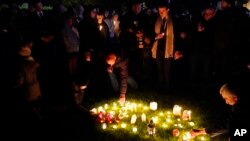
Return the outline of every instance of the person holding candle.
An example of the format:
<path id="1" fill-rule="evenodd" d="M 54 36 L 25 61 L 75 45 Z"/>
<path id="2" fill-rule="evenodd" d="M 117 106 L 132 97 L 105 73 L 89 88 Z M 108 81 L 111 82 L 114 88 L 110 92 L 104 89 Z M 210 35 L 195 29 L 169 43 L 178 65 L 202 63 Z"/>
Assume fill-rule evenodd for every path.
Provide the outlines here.
<path id="1" fill-rule="evenodd" d="M 104 10 L 100 9 L 97 13 L 97 24 L 99 31 L 100 41 L 100 45 L 101 45 L 99 49 L 97 49 L 101 51 L 101 52 L 106 50 L 109 46 L 110 35 L 109 32 L 109 28 L 107 24 L 104 20 Z"/>
<path id="2" fill-rule="evenodd" d="M 152 27 L 151 28 L 148 19 L 147 21 L 148 17 L 144 12 L 142 8 L 142 0 L 135 0 L 130 2 L 128 11 L 123 15 L 121 15 L 120 20 L 119 28 L 121 29 L 120 40 L 120 47 L 124 56 L 128 58 L 129 64 L 129 72 L 136 82 L 140 82 L 139 83 L 143 81 L 143 54 L 145 47 L 145 43 L 144 41 L 145 37 L 149 36 L 149 32 Z"/>
<path id="3" fill-rule="evenodd" d="M 174 55 L 174 23 L 171 16 L 169 6 L 167 2 L 165 1 L 161 1 L 158 5 L 158 12 L 159 14 L 156 21 L 155 22 L 155 40 L 153 44 L 152 50 L 152 57 L 155 61 L 157 65 L 157 73 L 158 85 L 161 89 L 165 90 L 169 90 L 170 89 L 171 67 Z"/>

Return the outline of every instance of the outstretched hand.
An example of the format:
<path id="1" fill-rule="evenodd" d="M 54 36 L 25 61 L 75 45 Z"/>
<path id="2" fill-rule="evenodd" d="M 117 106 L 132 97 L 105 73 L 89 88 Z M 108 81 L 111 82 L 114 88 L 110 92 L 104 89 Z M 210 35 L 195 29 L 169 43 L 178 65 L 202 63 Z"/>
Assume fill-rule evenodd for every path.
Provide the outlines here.
<path id="1" fill-rule="evenodd" d="M 124 105 L 126 100 L 125 95 L 126 94 L 120 94 L 119 101 L 119 102 L 123 107 Z"/>

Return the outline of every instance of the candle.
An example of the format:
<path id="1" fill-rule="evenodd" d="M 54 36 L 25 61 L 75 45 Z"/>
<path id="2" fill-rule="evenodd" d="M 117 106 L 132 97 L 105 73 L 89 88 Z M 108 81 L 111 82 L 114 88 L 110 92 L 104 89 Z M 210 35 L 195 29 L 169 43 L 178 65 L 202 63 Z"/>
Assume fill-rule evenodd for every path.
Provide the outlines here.
<path id="1" fill-rule="evenodd" d="M 98 109 L 94 108 L 89 111 L 93 114 L 97 114 L 97 110 Z"/>
<path id="2" fill-rule="evenodd" d="M 183 108 L 178 105 L 174 105 L 173 110 L 173 114 L 176 115 L 181 115 L 181 109 Z"/>
<path id="3" fill-rule="evenodd" d="M 102 124 L 102 129 L 106 129 L 107 128 L 107 124 L 105 123 Z"/>
<path id="4" fill-rule="evenodd" d="M 182 115 L 182 119 L 186 121 L 189 120 L 191 120 L 191 110 L 184 110 Z"/>
<path id="5" fill-rule="evenodd" d="M 132 114 L 131 120 L 131 124 L 135 124 L 137 117 L 135 114 L 133 116 Z"/>
<path id="6" fill-rule="evenodd" d="M 100 32 L 101 31 L 103 27 L 102 26 L 101 24 L 99 27 Z"/>
<path id="7" fill-rule="evenodd" d="M 137 127 L 133 127 L 132 130 L 135 134 L 137 131 Z"/>
<path id="8" fill-rule="evenodd" d="M 153 110 L 157 110 L 157 102 L 150 102 L 150 109 Z"/>
<path id="9" fill-rule="evenodd" d="M 142 123 L 143 122 L 147 121 L 146 120 L 146 115 L 143 113 L 141 116 Z"/>
<path id="10" fill-rule="evenodd" d="M 182 138 L 183 141 L 189 141 L 191 139 L 191 135 L 190 132 L 187 132 L 187 134 L 186 132 Z"/>
<path id="11" fill-rule="evenodd" d="M 126 128 L 127 125 L 124 123 L 122 123 L 121 126 L 121 128 Z"/>
<path id="12" fill-rule="evenodd" d="M 108 104 L 105 104 L 104 107 L 104 109 L 108 109 Z"/>

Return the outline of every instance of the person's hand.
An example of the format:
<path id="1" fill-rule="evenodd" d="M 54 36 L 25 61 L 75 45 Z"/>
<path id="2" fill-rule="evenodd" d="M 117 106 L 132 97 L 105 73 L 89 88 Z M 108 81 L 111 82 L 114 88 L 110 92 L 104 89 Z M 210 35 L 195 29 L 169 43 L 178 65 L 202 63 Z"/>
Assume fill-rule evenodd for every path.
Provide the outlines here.
<path id="1" fill-rule="evenodd" d="M 113 67 L 112 66 L 108 66 L 107 69 L 108 72 L 111 73 L 113 72 Z"/>
<path id="2" fill-rule="evenodd" d="M 175 51 L 174 56 L 174 60 L 177 60 L 183 57 L 182 53 L 179 51 Z"/>
<path id="3" fill-rule="evenodd" d="M 200 135 L 204 134 L 202 135 L 207 134 L 205 128 L 200 128 L 202 129 L 192 129 L 190 132 L 192 138 L 194 138 L 199 135 Z"/>
<path id="4" fill-rule="evenodd" d="M 180 32 L 180 34 L 179 34 L 181 39 L 186 39 L 187 35 L 186 32 Z"/>
<path id="5" fill-rule="evenodd" d="M 86 52 L 85 55 L 85 61 L 90 62 L 91 60 L 91 53 L 90 52 Z"/>
<path id="6" fill-rule="evenodd" d="M 45 36 L 41 38 L 41 41 L 45 42 L 43 43 L 48 43 L 54 39 L 54 36 L 50 35 L 46 36 Z"/>
<path id="7" fill-rule="evenodd" d="M 157 34 L 155 38 L 155 40 L 158 40 L 163 38 L 165 34 L 166 33 L 159 33 L 161 34 Z"/>
<path id="8" fill-rule="evenodd" d="M 130 33 L 133 33 L 135 31 L 131 28 L 129 28 L 126 30 Z"/>
<path id="9" fill-rule="evenodd" d="M 119 102 L 123 107 L 124 105 L 126 100 L 125 95 L 126 94 L 120 94 L 119 98 Z"/>

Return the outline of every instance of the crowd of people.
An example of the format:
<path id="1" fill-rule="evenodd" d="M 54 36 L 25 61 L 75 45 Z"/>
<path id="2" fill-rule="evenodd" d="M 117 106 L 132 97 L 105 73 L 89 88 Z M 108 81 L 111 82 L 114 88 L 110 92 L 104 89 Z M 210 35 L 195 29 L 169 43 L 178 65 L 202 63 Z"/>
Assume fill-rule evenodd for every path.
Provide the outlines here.
<path id="1" fill-rule="evenodd" d="M 1 61 L 1 79 L 4 83 L 3 89 L 11 93 L 5 96 L 13 101 L 7 105 L 12 108 L 15 114 L 22 115 L 21 113 L 32 113 L 29 117 L 41 118 L 40 108 L 62 108 L 72 106 L 82 109 L 83 95 L 91 95 L 94 100 L 117 97 L 122 105 L 126 100 L 127 88 L 139 88 L 145 86 L 156 87 L 157 90 L 168 91 L 184 82 L 201 83 L 205 85 L 215 80 L 221 83 L 225 83 L 231 78 L 240 74 L 244 74 L 250 70 L 249 44 L 250 40 L 250 18 L 247 14 L 248 10 L 241 7 L 235 6 L 234 0 L 221 0 L 221 10 L 211 5 L 206 6 L 198 13 L 186 15 L 171 10 L 171 5 L 165 2 L 160 2 L 157 6 L 142 9 L 141 1 L 133 1 L 125 11 L 111 9 L 90 5 L 75 5 L 67 8 L 62 5 L 58 5 L 47 11 L 43 9 L 43 3 L 39 1 L 30 4 L 28 9 L 21 9 L 15 4 L 2 6 L 0 13 Z"/>

